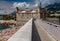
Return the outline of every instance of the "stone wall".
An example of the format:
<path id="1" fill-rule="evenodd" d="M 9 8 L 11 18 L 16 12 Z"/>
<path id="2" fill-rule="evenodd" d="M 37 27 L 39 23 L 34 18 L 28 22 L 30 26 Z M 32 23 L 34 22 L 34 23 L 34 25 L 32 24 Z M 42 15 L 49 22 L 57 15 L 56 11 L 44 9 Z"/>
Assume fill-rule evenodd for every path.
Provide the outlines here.
<path id="1" fill-rule="evenodd" d="M 36 18 L 37 14 L 32 14 L 30 13 L 26 14 L 28 13 L 20 14 L 22 13 L 17 13 L 17 21 L 26 21 L 32 18 Z"/>
<path id="2" fill-rule="evenodd" d="M 34 19 L 37 15 L 37 14 L 25 13 L 17 13 L 16 16 L 17 25 L 23 25 L 29 20 L 34 17 Z"/>

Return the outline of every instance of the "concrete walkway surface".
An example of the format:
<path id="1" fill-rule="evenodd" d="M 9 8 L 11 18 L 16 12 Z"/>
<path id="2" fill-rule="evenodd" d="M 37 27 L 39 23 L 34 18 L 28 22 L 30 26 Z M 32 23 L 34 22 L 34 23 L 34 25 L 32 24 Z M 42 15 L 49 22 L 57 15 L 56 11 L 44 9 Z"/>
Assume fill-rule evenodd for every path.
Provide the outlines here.
<path id="1" fill-rule="evenodd" d="M 60 41 L 60 28 L 55 26 L 53 25 L 55 24 L 51 25 L 53 24 L 48 24 L 49 22 L 42 20 L 38 20 L 37 19 L 36 24 L 37 22 L 40 27 L 43 26 L 41 27 L 45 29 L 46 32 L 47 30 L 47 32 L 51 37 L 52 38 L 56 40 L 56 41 Z M 44 33 L 44 35 L 45 35 L 45 34 Z"/>
<path id="2" fill-rule="evenodd" d="M 31 41 L 32 33 L 32 19 L 30 20 L 22 27 L 9 39 L 7 40 L 10 41 Z"/>

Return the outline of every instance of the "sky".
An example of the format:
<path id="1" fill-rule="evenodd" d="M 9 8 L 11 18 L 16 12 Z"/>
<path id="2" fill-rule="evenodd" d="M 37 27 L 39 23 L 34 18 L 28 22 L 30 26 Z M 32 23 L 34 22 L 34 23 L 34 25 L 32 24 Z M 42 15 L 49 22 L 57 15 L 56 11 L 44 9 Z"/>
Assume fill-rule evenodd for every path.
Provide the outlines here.
<path id="1" fill-rule="evenodd" d="M 4 1 L 13 2 L 11 1 L 16 2 L 34 2 L 34 0 L 3 0 Z M 2 0 L 1 0 L 1 1 L 2 1 Z"/>
<path id="2" fill-rule="evenodd" d="M 29 7 L 33 8 L 36 7 L 37 4 L 33 5 L 27 3 L 32 2 L 33 4 L 34 0 L 0 0 L 0 14 L 9 13 L 13 12 L 15 10 L 16 6 L 21 7 L 19 8 Z M 31 6 L 30 7 L 30 5 L 31 5 Z"/>
<path id="3" fill-rule="evenodd" d="M 18 6 L 20 8 L 24 8 L 28 7 L 32 8 L 37 7 L 38 4 L 41 3 L 41 5 L 43 8 L 48 5 L 50 4 L 59 3 L 60 3 L 60 0 L 0 0 L 0 14 L 9 13 L 13 12 L 14 11 L 16 6 Z M 36 3 L 34 4 L 30 4 L 32 3 Z M 31 3 L 29 3 L 30 1 Z"/>

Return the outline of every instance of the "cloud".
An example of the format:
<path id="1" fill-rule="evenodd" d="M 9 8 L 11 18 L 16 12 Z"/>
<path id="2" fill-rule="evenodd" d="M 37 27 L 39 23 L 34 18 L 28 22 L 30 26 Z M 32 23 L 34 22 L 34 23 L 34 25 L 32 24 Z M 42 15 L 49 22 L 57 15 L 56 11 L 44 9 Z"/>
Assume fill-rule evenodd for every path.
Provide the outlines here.
<path id="1" fill-rule="evenodd" d="M 21 3 L 23 2 L 17 3 L 16 1 L 13 5 L 14 9 L 16 7 L 20 7 L 20 8 L 26 5 L 26 3 L 25 2 Z"/>
<path id="2" fill-rule="evenodd" d="M 38 4 L 36 3 L 37 4 L 32 4 L 24 2 L 18 2 L 20 3 L 15 2 L 13 5 L 14 8 L 18 7 L 21 8 L 32 8 L 37 7 Z"/>
<path id="3" fill-rule="evenodd" d="M 47 5 L 56 3 L 60 3 L 60 0 L 33 0 L 34 1 L 32 2 L 33 1 L 31 0 L 0 0 L 1 1 L 6 1 L 10 2 L 14 1 L 13 7 L 16 7 L 17 6 L 21 8 L 22 7 L 26 7 L 24 6 L 28 7 L 32 5 L 28 4 L 25 2 L 23 1 L 27 1 L 28 3 L 28 1 L 34 3 L 33 2 L 35 2 L 36 4 L 35 5 L 40 3 L 41 1 L 42 7 L 48 6 Z M 32 7 L 34 7 L 33 5 Z M 22 1 L 22 2 L 21 3 L 21 1 Z M 19 2 L 19 3 L 18 4 L 18 2 Z M 8 4 L 8 3 L 7 2 L 7 4 Z M 27 4 L 27 5 L 26 6 L 26 4 Z"/>
<path id="4" fill-rule="evenodd" d="M 4 14 L 8 13 L 8 14 L 12 12 L 14 9 L 12 7 L 14 6 L 12 4 L 14 3 L 10 3 L 5 1 L 0 1 L 0 14 Z"/>
<path id="5" fill-rule="evenodd" d="M 0 0 L 0 14 L 10 13 L 14 11 L 17 5 L 19 8 L 25 8 L 30 7 L 28 8 L 33 8 L 37 6 L 37 4 L 32 5 L 32 4 L 25 2 L 14 2 L 2 0 Z"/>

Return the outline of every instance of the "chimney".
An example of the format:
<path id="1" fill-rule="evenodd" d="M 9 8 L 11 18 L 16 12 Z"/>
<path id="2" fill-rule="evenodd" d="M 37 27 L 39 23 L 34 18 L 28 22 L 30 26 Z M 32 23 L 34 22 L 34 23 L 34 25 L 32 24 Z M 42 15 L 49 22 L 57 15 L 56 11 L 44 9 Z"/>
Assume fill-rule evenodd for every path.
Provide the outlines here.
<path id="1" fill-rule="evenodd" d="M 41 11 L 41 6 L 38 6 L 37 9 L 38 9 L 38 13 L 42 12 Z"/>
<path id="2" fill-rule="evenodd" d="M 17 6 L 16 8 L 17 14 L 19 10 L 19 9 Z"/>
<path id="3" fill-rule="evenodd" d="M 37 6 L 39 7 L 37 8 L 41 10 L 41 6 Z"/>
<path id="4" fill-rule="evenodd" d="M 41 6 L 38 5 L 37 10 L 38 8 L 38 19 L 42 18 L 41 17 Z"/>

